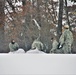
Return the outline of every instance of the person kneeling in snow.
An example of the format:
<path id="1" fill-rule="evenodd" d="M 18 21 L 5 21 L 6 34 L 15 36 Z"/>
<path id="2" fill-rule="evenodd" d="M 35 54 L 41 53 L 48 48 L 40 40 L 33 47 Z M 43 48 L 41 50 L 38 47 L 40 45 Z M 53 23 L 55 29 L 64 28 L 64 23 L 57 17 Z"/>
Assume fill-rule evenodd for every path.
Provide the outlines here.
<path id="1" fill-rule="evenodd" d="M 52 50 L 51 48 L 50 53 L 56 53 L 57 51 L 58 41 L 57 43 L 56 38 L 51 38 L 52 44 Z"/>
<path id="2" fill-rule="evenodd" d="M 12 42 L 9 43 L 9 47 L 10 51 L 11 52 L 15 51 L 19 49 L 19 47 L 18 43 L 16 43 L 14 39 L 10 41 Z"/>
<path id="3" fill-rule="evenodd" d="M 52 39 L 51 37 L 52 46 L 52 50 L 51 48 L 50 53 L 58 54 L 62 54 L 62 50 L 58 48 L 59 44 L 54 36 Z"/>
<path id="4" fill-rule="evenodd" d="M 26 52 L 26 53 L 30 54 L 29 53 L 35 54 L 33 53 L 40 54 L 47 54 L 41 51 L 42 49 L 43 51 L 43 47 L 44 47 L 42 42 L 37 39 L 32 43 L 32 49 Z"/>

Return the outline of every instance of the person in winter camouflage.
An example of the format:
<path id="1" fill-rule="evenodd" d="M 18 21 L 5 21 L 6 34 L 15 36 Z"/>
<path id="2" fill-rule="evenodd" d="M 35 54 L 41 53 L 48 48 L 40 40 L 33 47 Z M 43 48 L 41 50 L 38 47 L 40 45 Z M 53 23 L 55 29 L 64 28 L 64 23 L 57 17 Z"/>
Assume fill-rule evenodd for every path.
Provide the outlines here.
<path id="1" fill-rule="evenodd" d="M 10 41 L 12 42 L 8 44 L 10 45 L 9 46 L 10 52 L 11 52 L 15 51 L 19 49 L 19 47 L 18 43 L 16 43 L 14 39 Z"/>
<path id="2" fill-rule="evenodd" d="M 51 38 L 52 44 L 52 50 L 51 48 L 50 53 L 57 53 L 58 42 L 57 42 L 55 38 Z"/>
<path id="3" fill-rule="evenodd" d="M 31 48 L 30 50 L 25 53 L 27 54 L 31 54 L 29 53 L 34 54 L 46 54 L 46 53 L 42 51 L 44 47 L 43 43 L 38 39 L 40 38 L 38 38 L 35 40 L 34 41 L 32 44 L 32 48 L 31 46 L 32 50 Z"/>
<path id="4" fill-rule="evenodd" d="M 36 49 L 40 50 L 43 50 L 44 46 L 42 42 L 40 41 L 38 40 L 40 39 L 38 39 L 34 40 L 34 42 L 32 44 L 32 49 L 38 48 Z"/>
<path id="5" fill-rule="evenodd" d="M 61 48 L 62 47 L 62 50 L 64 54 L 68 54 L 68 53 L 71 53 L 71 47 L 73 42 L 73 35 L 72 32 L 69 30 L 69 26 L 67 25 L 64 26 L 64 31 L 62 32 L 62 35 L 60 36 L 59 43 L 60 43 L 60 45 L 59 48 Z M 63 46 L 63 47 L 62 46 Z"/>

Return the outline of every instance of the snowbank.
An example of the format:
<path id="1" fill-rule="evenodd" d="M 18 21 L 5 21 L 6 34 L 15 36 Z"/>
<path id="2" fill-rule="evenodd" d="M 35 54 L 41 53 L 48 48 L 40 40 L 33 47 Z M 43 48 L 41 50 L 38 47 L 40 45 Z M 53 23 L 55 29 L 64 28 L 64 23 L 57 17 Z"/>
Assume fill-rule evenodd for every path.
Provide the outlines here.
<path id="1" fill-rule="evenodd" d="M 17 53 L 15 54 L 24 53 L 26 52 L 24 50 L 20 48 L 21 49 L 17 49 L 19 50 L 13 52 L 9 52 L 9 54 L 14 54 Z"/>
<path id="2" fill-rule="evenodd" d="M 30 50 L 25 53 L 28 54 L 47 54 L 43 52 L 38 50 L 39 49 L 33 49 L 35 50 Z"/>

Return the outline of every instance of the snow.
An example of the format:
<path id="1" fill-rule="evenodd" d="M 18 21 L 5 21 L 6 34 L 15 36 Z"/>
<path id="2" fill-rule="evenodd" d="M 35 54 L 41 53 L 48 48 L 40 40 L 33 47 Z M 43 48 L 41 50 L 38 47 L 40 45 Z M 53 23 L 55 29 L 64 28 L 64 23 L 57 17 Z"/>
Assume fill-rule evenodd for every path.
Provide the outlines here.
<path id="1" fill-rule="evenodd" d="M 6 15 L 8 12 L 5 8 L 4 11 Z"/>
<path id="2" fill-rule="evenodd" d="M 18 54 L 18 55 L 16 54 L 12 55 L 14 54 L 8 55 L 10 54 L 0 54 L 0 75 L 76 75 L 76 55 L 68 54 L 64 54 L 66 55 L 60 54 L 61 55 L 57 54 L 53 54 L 37 55 L 38 54 L 34 55 L 30 54 L 31 55 L 25 54 L 27 55 L 23 54 Z"/>
<path id="3" fill-rule="evenodd" d="M 39 49 L 35 49 L 33 50 L 31 49 L 25 53 L 25 51 L 24 50 L 20 48 L 21 49 L 17 49 L 19 50 L 13 52 L 9 52 L 9 54 L 47 54 L 42 51 L 37 50 Z"/>
<path id="4" fill-rule="evenodd" d="M 43 8 L 43 6 L 41 5 L 38 7 Z"/>
<path id="5" fill-rule="evenodd" d="M 57 34 L 58 33 L 54 32 L 54 35 L 57 36 Z"/>
<path id="6" fill-rule="evenodd" d="M 72 25 L 76 26 L 76 23 L 72 22 L 74 23 L 71 23 L 71 27 Z"/>
<path id="7" fill-rule="evenodd" d="M 50 29 L 50 32 L 54 32 L 56 30 L 54 29 Z"/>
<path id="8" fill-rule="evenodd" d="M 52 5 L 48 5 L 50 6 L 47 8 L 51 9 L 52 7 Z"/>
<path id="9" fill-rule="evenodd" d="M 34 1 L 30 0 L 31 2 L 32 4 L 33 2 Z"/>
<path id="10" fill-rule="evenodd" d="M 46 13 L 48 13 L 48 10 L 46 10 Z"/>
<path id="11" fill-rule="evenodd" d="M 56 15 L 56 20 L 58 20 L 58 17 Z"/>
<path id="12" fill-rule="evenodd" d="M 53 0 L 54 2 L 58 2 L 58 0 Z"/>
<path id="13" fill-rule="evenodd" d="M 17 3 L 13 3 L 14 6 L 22 6 L 22 2 L 20 1 L 15 2 Z"/>
<path id="14" fill-rule="evenodd" d="M 57 17 L 59 14 L 59 6 L 57 6 L 56 13 L 57 11 Z"/>
<path id="15" fill-rule="evenodd" d="M 42 15 L 43 18 L 45 18 L 45 15 Z"/>
<path id="16" fill-rule="evenodd" d="M 17 10 L 16 11 L 18 12 L 18 11 L 23 11 L 21 8 L 17 8 Z M 17 10 L 19 10 L 17 11 Z"/>
<path id="17" fill-rule="evenodd" d="M 74 18 L 75 20 L 76 16 L 72 16 L 73 20 Z"/>
<path id="18" fill-rule="evenodd" d="M 21 49 L 19 49 L 14 53 L 25 53 L 25 51 L 24 50 L 20 48 Z"/>
<path id="19" fill-rule="evenodd" d="M 16 4 L 14 0 L 12 1 L 13 3 L 11 4 L 15 6 L 13 7 L 17 7 L 16 11 L 22 11 L 22 9 L 18 8 L 18 6 L 22 6 L 22 2 L 21 1 L 17 1 Z M 13 12 L 11 7 L 9 5 L 7 1 L 5 4 L 6 7 L 7 5 L 7 9 L 4 9 L 6 15 L 8 12 L 9 10 L 10 13 Z M 8 8 L 8 11 L 7 10 Z"/>
<path id="20" fill-rule="evenodd" d="M 41 28 L 38 23 L 34 18 L 33 20 L 38 28 L 40 31 L 41 29 Z"/>
<path id="21" fill-rule="evenodd" d="M 67 6 L 71 6 L 75 3 L 73 2 L 71 2 L 71 0 L 67 0 Z"/>
<path id="22" fill-rule="evenodd" d="M 58 24 L 55 24 L 56 27 L 58 27 Z"/>
<path id="23" fill-rule="evenodd" d="M 73 4 L 76 5 L 76 2 Z"/>
<path id="24" fill-rule="evenodd" d="M 28 54 L 47 54 L 43 52 L 38 50 L 39 49 L 33 49 L 35 50 L 30 50 L 25 53 Z"/>
<path id="25" fill-rule="evenodd" d="M 64 25 L 68 22 L 65 20 L 63 20 L 62 23 Z"/>
<path id="26" fill-rule="evenodd" d="M 7 7 L 8 9 L 8 12 L 7 10 L 7 9 L 4 10 L 6 15 L 8 13 L 9 10 L 10 13 L 13 12 L 11 7 Z"/>
<path id="27" fill-rule="evenodd" d="M 23 36 L 23 33 L 20 33 L 21 36 Z"/>
<path id="28" fill-rule="evenodd" d="M 50 22 L 50 20 L 47 21 Z"/>
<path id="29" fill-rule="evenodd" d="M 71 22 L 72 19 L 69 15 L 69 19 Z"/>
<path id="30" fill-rule="evenodd" d="M 12 21 L 13 20 L 10 16 L 10 14 L 7 15 L 8 18 L 10 18 L 8 19 Z"/>
<path id="31" fill-rule="evenodd" d="M 37 7 L 37 2 L 35 2 L 34 5 L 35 6 Z"/>
<path id="32" fill-rule="evenodd" d="M 71 0 L 67 0 L 67 6 L 71 6 L 76 5 L 76 2 L 71 2 Z"/>
<path id="33" fill-rule="evenodd" d="M 72 27 L 72 29 L 71 27 L 72 31 L 76 31 L 75 28 Z"/>
<path id="34" fill-rule="evenodd" d="M 13 52 L 9 52 L 9 54 L 16 54 L 14 53 L 18 54 L 21 53 L 19 54 L 24 53 L 26 52 L 24 50 L 20 48 L 21 49 L 17 49 L 19 50 Z"/>

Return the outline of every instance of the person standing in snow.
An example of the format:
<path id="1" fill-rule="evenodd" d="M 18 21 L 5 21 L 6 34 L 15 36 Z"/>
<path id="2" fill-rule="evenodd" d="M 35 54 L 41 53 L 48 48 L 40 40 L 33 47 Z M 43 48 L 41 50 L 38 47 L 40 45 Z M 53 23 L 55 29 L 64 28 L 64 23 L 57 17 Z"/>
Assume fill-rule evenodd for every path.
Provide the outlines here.
<path id="1" fill-rule="evenodd" d="M 10 51 L 11 52 L 15 51 L 19 49 L 19 47 L 18 43 L 16 43 L 14 39 L 10 41 L 12 42 L 9 43 L 9 47 Z"/>
<path id="2" fill-rule="evenodd" d="M 62 50 L 64 54 L 68 54 L 68 53 L 71 53 L 71 47 L 73 42 L 73 35 L 72 32 L 69 30 L 69 26 L 67 25 L 64 26 L 64 30 L 61 36 L 60 36 L 59 43 L 60 43 L 60 45 L 59 48 L 61 48 L 62 47 Z M 63 46 L 63 47 L 62 46 Z"/>

